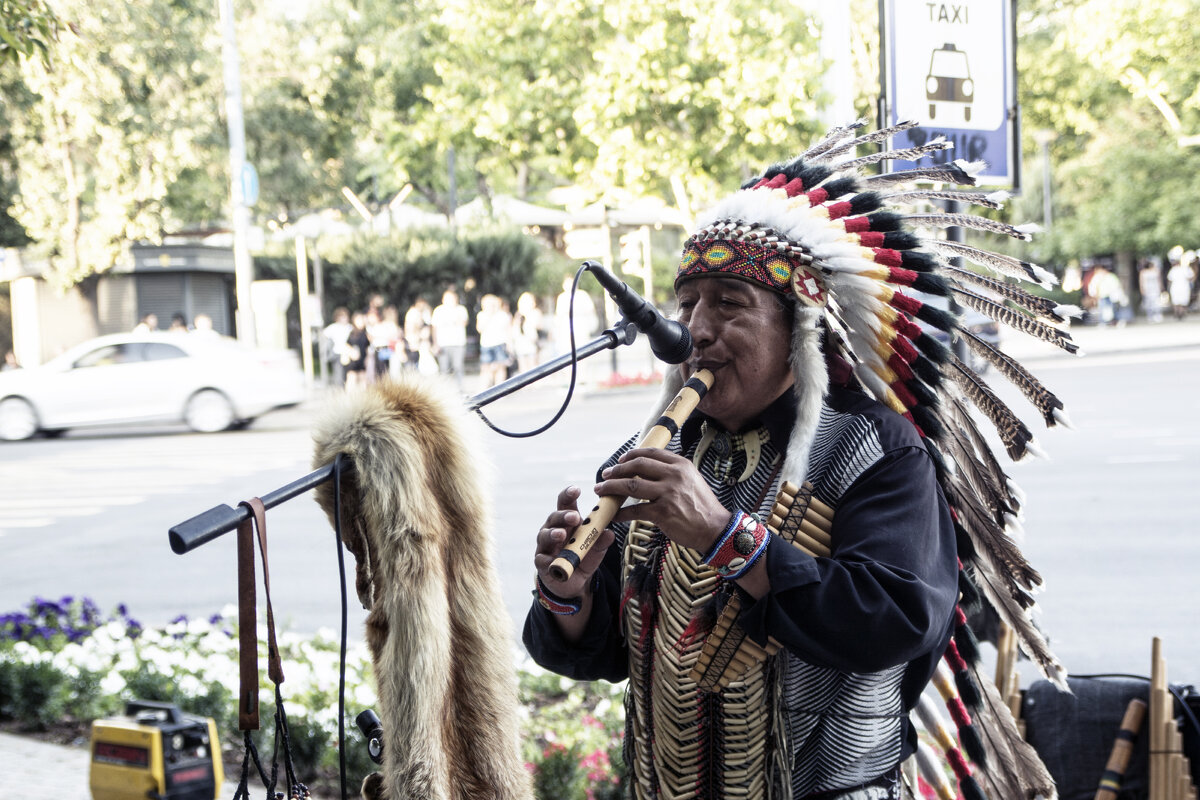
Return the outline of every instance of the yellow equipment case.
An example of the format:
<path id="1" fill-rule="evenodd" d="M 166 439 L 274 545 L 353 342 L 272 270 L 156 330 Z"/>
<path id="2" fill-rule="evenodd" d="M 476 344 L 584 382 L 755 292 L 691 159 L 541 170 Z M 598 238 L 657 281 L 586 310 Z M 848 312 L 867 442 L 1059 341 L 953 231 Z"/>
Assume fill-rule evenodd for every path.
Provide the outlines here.
<path id="1" fill-rule="evenodd" d="M 212 719 L 185 714 L 174 704 L 145 701 L 131 701 L 126 704 L 125 716 L 93 721 L 92 725 L 90 787 L 95 800 L 217 800 L 224 779 L 220 748 L 215 723 Z"/>

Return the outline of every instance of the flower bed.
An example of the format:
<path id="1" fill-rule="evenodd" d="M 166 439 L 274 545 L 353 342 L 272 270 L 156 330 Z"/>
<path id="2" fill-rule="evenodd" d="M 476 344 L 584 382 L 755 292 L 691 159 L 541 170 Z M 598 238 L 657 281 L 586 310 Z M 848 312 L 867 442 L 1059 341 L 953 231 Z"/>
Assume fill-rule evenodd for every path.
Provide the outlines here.
<path id="1" fill-rule="evenodd" d="M 24 610 L 0 616 L 0 720 L 26 731 L 76 730 L 95 719 L 119 713 L 128 699 L 171 701 L 187 712 L 216 719 L 232 777 L 240 770 L 241 736 L 237 729 L 234 688 L 238 683 L 236 608 L 230 607 L 206 620 L 180 617 L 160 628 L 142 626 L 122 605 L 105 616 L 90 599 L 65 597 L 56 601 L 37 598 Z M 621 753 L 624 725 L 622 686 L 575 682 L 527 665 L 519 670 L 524 756 L 533 775 L 537 797 L 549 800 L 602 800 L 619 797 L 625 771 Z M 294 758 L 302 781 L 320 783 L 337 777 L 338 640 L 334 632 L 322 631 L 310 636 L 282 632 L 278 642 L 286 676 L 283 691 Z M 347 779 L 353 790 L 374 767 L 352 718 L 360 711 L 377 704 L 370 661 L 365 645 L 357 642 L 348 648 L 346 668 Z M 274 734 L 266 708 L 257 744 L 266 757 Z M 261 686 L 267 687 L 265 643 L 260 641 Z"/>

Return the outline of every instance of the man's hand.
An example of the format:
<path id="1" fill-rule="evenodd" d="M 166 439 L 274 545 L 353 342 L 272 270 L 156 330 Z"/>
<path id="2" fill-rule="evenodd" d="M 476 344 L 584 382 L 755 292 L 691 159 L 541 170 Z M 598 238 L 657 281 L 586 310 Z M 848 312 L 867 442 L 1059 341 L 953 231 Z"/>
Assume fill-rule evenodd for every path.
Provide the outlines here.
<path id="1" fill-rule="evenodd" d="M 625 453 L 615 465 L 602 471 L 602 481 L 594 487 L 597 495 L 620 495 L 648 501 L 623 508 L 614 517 L 614 522 L 626 522 L 638 519 L 653 523 L 674 542 L 705 554 L 713 546 L 730 521 L 732 513 L 723 507 L 690 460 L 665 450 L 649 448 L 638 448 Z"/>
<path id="2" fill-rule="evenodd" d="M 614 540 L 614 533 L 606 528 L 566 581 L 559 581 L 553 578 L 548 569 L 565 545 L 570 533 L 583 522 L 576 503 L 581 493 L 579 487 L 566 487 L 557 497 L 557 510 L 551 513 L 538 533 L 535 566 L 538 574 L 545 586 L 552 592 L 562 598 L 590 597 L 591 578 L 600 565 L 608 548 Z"/>

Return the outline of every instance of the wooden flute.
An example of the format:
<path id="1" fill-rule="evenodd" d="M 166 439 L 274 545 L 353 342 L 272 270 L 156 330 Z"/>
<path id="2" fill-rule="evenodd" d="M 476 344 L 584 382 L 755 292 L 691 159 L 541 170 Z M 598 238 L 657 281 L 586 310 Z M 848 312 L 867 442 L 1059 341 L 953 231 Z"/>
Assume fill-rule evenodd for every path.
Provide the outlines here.
<path id="1" fill-rule="evenodd" d="M 600 498 L 597 504 L 579 526 L 570 533 L 567 543 L 549 567 L 549 571 L 554 580 L 565 581 L 570 577 L 582 559 L 590 550 L 605 528 L 609 525 L 626 498 L 621 496 L 608 495 Z M 666 408 L 654 426 L 644 434 L 637 444 L 638 448 L 661 448 L 667 445 L 713 384 L 713 373 L 702 368 L 690 378 Z"/>

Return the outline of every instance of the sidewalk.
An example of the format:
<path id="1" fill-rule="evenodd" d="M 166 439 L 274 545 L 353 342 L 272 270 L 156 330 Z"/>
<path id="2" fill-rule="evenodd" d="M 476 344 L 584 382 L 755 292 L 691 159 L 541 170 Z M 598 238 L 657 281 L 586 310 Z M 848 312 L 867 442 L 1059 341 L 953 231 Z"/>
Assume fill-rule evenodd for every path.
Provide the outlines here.
<path id="1" fill-rule="evenodd" d="M 31 738 L 0 733 L 0 796 L 62 800 L 88 800 L 91 795 L 88 787 L 89 763 L 86 743 L 76 746 L 45 743 Z M 1200 347 L 1200 314 L 1181 322 L 1167 321 L 1153 325 L 1139 321 L 1121 328 L 1085 326 L 1074 326 L 1070 332 L 1085 354 L 1091 357 Z M 1002 345 L 1005 350 L 1023 362 L 1047 364 L 1058 361 L 1075 361 L 1075 357 L 1025 335 L 1009 331 Z M 221 797 L 232 798 L 235 786 L 227 781 Z M 1087 359 L 1075 363 L 1085 364 Z"/>
<path id="2" fill-rule="evenodd" d="M 1200 315 L 1194 314 L 1182 321 L 1173 320 L 1152 324 L 1139 319 L 1122 327 L 1106 327 L 1075 324 L 1068 329 L 1085 357 L 1105 354 L 1138 352 L 1200 346 Z M 1002 349 L 1019 360 L 1070 359 L 1077 358 L 1054 346 L 1018 332 L 1005 329 Z"/>

